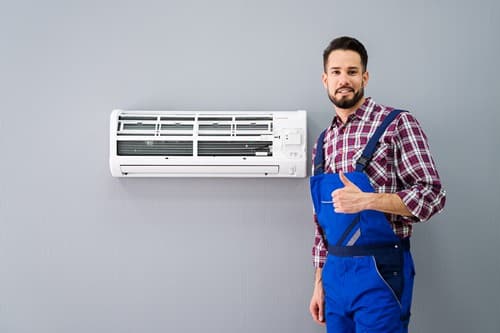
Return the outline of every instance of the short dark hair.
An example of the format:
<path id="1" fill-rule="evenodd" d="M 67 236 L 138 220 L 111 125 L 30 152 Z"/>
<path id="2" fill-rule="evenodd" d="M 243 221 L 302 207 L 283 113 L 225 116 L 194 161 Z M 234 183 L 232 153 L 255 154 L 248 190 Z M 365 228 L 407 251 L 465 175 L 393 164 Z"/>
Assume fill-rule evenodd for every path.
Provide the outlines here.
<path id="1" fill-rule="evenodd" d="M 323 58 L 324 70 L 326 74 L 327 69 L 326 69 L 328 58 L 331 52 L 338 49 L 343 50 L 350 50 L 358 53 L 360 56 L 362 64 L 362 68 L 363 72 L 366 71 L 368 60 L 368 55 L 366 50 L 362 43 L 356 39 L 351 37 L 346 36 L 342 36 L 334 39 L 329 43 L 328 47 L 324 50 L 323 54 Z"/>

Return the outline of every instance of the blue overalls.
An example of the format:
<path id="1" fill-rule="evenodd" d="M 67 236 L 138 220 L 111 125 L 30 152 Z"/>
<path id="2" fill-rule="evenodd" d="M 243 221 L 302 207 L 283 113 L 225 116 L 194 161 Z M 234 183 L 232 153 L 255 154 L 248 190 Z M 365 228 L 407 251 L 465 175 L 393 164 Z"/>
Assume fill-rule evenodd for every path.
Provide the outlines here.
<path id="1" fill-rule="evenodd" d="M 314 174 L 310 179 L 310 186 L 313 204 L 328 247 L 328 256 L 322 272 L 323 286 L 325 297 L 325 318 L 328 333 L 406 333 L 408 329 L 414 274 L 413 260 L 409 251 L 409 239 L 401 240 L 393 231 L 384 213 L 378 211 L 366 210 L 356 214 L 334 213 L 331 192 L 344 186 L 337 173 L 324 173 L 324 156 L 323 147 L 325 130 L 319 137 L 314 165 Z M 367 176 L 363 171 L 373 155 L 377 142 L 391 121 L 402 111 L 394 109 L 384 120 L 369 141 L 356 165 L 356 171 L 344 175 L 364 192 L 375 192 Z"/>

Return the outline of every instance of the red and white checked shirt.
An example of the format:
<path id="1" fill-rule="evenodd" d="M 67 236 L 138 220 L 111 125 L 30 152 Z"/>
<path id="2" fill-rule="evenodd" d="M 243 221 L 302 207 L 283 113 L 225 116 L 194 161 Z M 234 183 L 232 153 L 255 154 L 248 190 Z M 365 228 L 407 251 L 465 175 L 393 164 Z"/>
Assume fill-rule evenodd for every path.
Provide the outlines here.
<path id="1" fill-rule="evenodd" d="M 376 192 L 383 193 L 397 193 L 414 217 L 408 217 L 386 214 L 395 232 L 401 239 L 412 235 L 412 223 L 426 221 L 433 215 L 443 210 L 445 202 L 445 192 L 442 188 L 438 173 L 431 155 L 426 136 L 417 120 L 408 112 L 403 112 L 396 117 L 379 140 L 377 147 L 365 171 Z M 324 143 L 325 173 L 351 172 L 355 171 L 356 163 L 368 141 L 383 120 L 393 109 L 376 103 L 371 98 L 367 98 L 362 106 L 349 117 L 344 125 L 339 117 L 335 116 L 325 135 Z M 326 259 L 327 253 L 323 233 L 314 214 L 314 221 L 316 226 L 314 243 L 312 249 L 314 267 L 322 267 Z M 313 162 L 316 152 L 316 143 L 313 149 Z"/>

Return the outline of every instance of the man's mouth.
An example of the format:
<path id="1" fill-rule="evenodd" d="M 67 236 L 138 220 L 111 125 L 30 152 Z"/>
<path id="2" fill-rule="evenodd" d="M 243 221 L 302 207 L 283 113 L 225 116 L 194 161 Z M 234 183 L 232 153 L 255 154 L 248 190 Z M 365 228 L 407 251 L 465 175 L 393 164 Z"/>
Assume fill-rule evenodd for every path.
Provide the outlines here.
<path id="1" fill-rule="evenodd" d="M 343 94 L 346 93 L 354 92 L 355 91 L 351 88 L 339 88 L 341 89 L 337 89 L 336 92 L 337 93 Z"/>

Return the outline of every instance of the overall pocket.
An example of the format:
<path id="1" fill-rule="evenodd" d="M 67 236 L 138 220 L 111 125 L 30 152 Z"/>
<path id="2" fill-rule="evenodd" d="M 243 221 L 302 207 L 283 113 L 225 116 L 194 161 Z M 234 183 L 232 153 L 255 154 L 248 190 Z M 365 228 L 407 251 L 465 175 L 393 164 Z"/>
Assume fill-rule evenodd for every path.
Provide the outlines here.
<path id="1" fill-rule="evenodd" d="M 375 255 L 374 259 L 378 273 L 388 286 L 394 294 L 400 304 L 404 287 L 403 264 L 403 251 L 399 249 L 393 249 L 395 250 L 385 251 L 384 253 Z"/>

